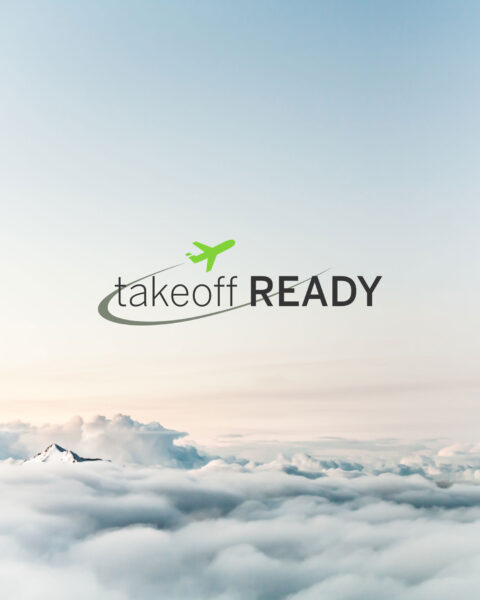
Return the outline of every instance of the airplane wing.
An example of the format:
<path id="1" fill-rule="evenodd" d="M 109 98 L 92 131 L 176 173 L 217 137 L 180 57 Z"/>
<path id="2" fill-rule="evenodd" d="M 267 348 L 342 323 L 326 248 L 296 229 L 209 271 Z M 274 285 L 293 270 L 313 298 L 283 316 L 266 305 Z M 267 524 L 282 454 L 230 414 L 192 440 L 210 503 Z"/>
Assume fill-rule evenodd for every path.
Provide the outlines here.
<path id="1" fill-rule="evenodd" d="M 212 268 L 213 266 L 217 255 L 212 255 L 212 254 L 207 257 L 207 264 L 206 271 L 209 272 Z"/>
<path id="2" fill-rule="evenodd" d="M 193 244 L 194 245 L 201 250 L 205 252 L 212 249 L 210 246 L 195 241 Z"/>

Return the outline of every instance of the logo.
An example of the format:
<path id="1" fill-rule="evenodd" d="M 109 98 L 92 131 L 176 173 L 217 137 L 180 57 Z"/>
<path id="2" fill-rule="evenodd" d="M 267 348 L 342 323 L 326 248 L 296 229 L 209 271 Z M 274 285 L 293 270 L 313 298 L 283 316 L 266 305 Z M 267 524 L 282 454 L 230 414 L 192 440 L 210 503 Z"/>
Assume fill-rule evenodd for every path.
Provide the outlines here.
<path id="1" fill-rule="evenodd" d="M 215 262 L 215 260 L 218 254 L 222 253 L 231 248 L 235 245 L 235 240 L 228 240 L 217 245 L 212 247 L 202 243 L 198 242 L 194 242 L 192 243 L 202 251 L 202 253 L 197 255 L 193 255 L 189 252 L 185 254 L 193 263 L 197 263 L 206 260 L 207 262 L 206 271 L 210 272 Z"/>
<path id="2" fill-rule="evenodd" d="M 122 325 L 146 326 L 176 324 L 214 316 L 247 307 L 268 306 L 303 308 L 316 304 L 323 307 L 345 307 L 361 300 L 368 307 L 373 307 L 373 295 L 382 277 L 378 275 L 369 283 L 364 276 L 331 275 L 329 296 L 319 278 L 329 272 L 328 268 L 306 278 L 295 275 L 251 275 L 242 281 L 237 275 L 219 275 L 213 283 L 209 274 L 207 284 L 204 280 L 192 283 L 201 272 L 195 267 L 195 278 L 191 273 L 180 281 L 169 282 L 167 278 L 180 272 L 179 268 L 190 263 L 178 263 L 127 283 L 119 276 L 112 292 L 103 298 L 98 307 L 99 314 L 106 320 Z M 202 252 L 195 255 L 188 251 L 185 255 L 194 265 L 205 265 L 205 273 L 210 273 L 217 264 L 217 257 L 235 246 L 235 240 L 231 239 L 212 246 L 196 241 L 192 243 Z M 237 294 L 241 288 L 244 301 L 237 301 Z M 302 292 L 296 289 L 302 286 Z"/>

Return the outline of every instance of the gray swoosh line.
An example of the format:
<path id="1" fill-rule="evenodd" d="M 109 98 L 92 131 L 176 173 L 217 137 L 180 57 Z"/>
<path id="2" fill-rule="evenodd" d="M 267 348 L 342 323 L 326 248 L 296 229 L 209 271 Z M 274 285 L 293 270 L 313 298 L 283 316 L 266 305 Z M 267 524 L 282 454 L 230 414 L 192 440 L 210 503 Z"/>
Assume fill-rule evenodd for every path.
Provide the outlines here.
<path id="1" fill-rule="evenodd" d="M 119 290 L 115 290 L 104 298 L 100 303 L 98 307 L 98 311 L 101 316 L 107 320 L 120 324 L 141 326 L 164 325 L 185 322 L 199 319 L 235 310 L 247 306 L 251 306 L 251 302 L 249 302 L 205 314 L 185 318 L 162 321 L 139 321 L 127 319 L 115 316 L 109 310 L 108 306 L 110 302 L 119 292 Z M 179 264 L 168 267 L 142 277 L 125 285 L 129 287 L 147 278 L 180 266 L 186 263 L 179 263 Z M 311 277 L 307 278 L 289 287 L 294 288 L 310 280 Z M 279 295 L 279 291 L 266 296 L 269 298 Z M 330 269 L 326 269 L 313 276 L 320 276 Z"/>

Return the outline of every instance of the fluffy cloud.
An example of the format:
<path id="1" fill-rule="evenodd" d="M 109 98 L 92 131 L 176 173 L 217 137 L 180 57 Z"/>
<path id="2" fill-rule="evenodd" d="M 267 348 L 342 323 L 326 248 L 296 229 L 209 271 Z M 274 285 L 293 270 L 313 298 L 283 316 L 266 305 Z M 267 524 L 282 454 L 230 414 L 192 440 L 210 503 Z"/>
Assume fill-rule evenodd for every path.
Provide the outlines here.
<path id="1" fill-rule="evenodd" d="M 26 458 L 54 442 L 71 449 L 86 457 L 99 457 L 118 462 L 144 464 L 157 464 L 179 468 L 192 468 L 201 466 L 207 462 L 207 458 L 203 456 L 192 446 L 179 444 L 176 442 L 187 434 L 168 429 L 156 422 L 141 423 L 125 415 L 117 415 L 112 420 L 100 415 L 88 422 L 79 417 L 74 418 L 65 424 L 36 426 L 23 423 L 12 423 L 0 425 L 0 460 L 10 457 L 18 459 Z"/>
<path id="2" fill-rule="evenodd" d="M 284 456 L 269 464 L 213 459 L 197 469 L 183 469 L 187 461 L 175 454 L 175 432 L 171 432 L 169 443 L 145 442 L 150 430 L 154 438 L 164 430 L 158 424 L 143 425 L 124 418 L 67 425 L 72 437 L 57 440 L 68 446 L 75 436 L 82 444 L 94 438 L 96 453 L 108 449 L 112 458 L 118 442 L 107 443 L 108 436 L 129 431 L 139 463 L 151 462 L 157 466 L 136 465 L 113 462 L 66 464 L 44 464 L 9 461 L 0 462 L 0 578 L 3 596 L 23 600 L 85 599 L 102 600 L 151 600 L 160 598 L 198 600 L 385 600 L 477 599 L 480 582 L 480 487 L 456 476 L 465 472 L 454 467 L 455 482 L 449 488 L 436 485 L 433 474 L 414 472 L 416 468 L 440 470 L 446 458 L 437 451 L 405 459 L 403 467 L 378 461 L 343 460 L 303 455 Z M 22 426 L 6 427 L 0 437 L 0 448 L 26 448 L 30 442 L 50 443 L 52 431 Z"/>

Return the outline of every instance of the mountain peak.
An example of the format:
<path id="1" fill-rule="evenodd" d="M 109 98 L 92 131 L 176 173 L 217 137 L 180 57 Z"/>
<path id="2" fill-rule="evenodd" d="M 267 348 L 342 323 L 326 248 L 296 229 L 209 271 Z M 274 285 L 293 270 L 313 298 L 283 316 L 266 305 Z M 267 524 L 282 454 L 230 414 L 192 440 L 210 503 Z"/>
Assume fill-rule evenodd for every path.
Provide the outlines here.
<path id="1" fill-rule="evenodd" d="M 58 463 L 74 463 L 85 462 L 100 461 L 103 459 L 97 458 L 85 458 L 80 456 L 71 450 L 65 448 L 55 443 L 53 443 L 45 448 L 45 450 L 26 460 L 25 462 Z"/>

